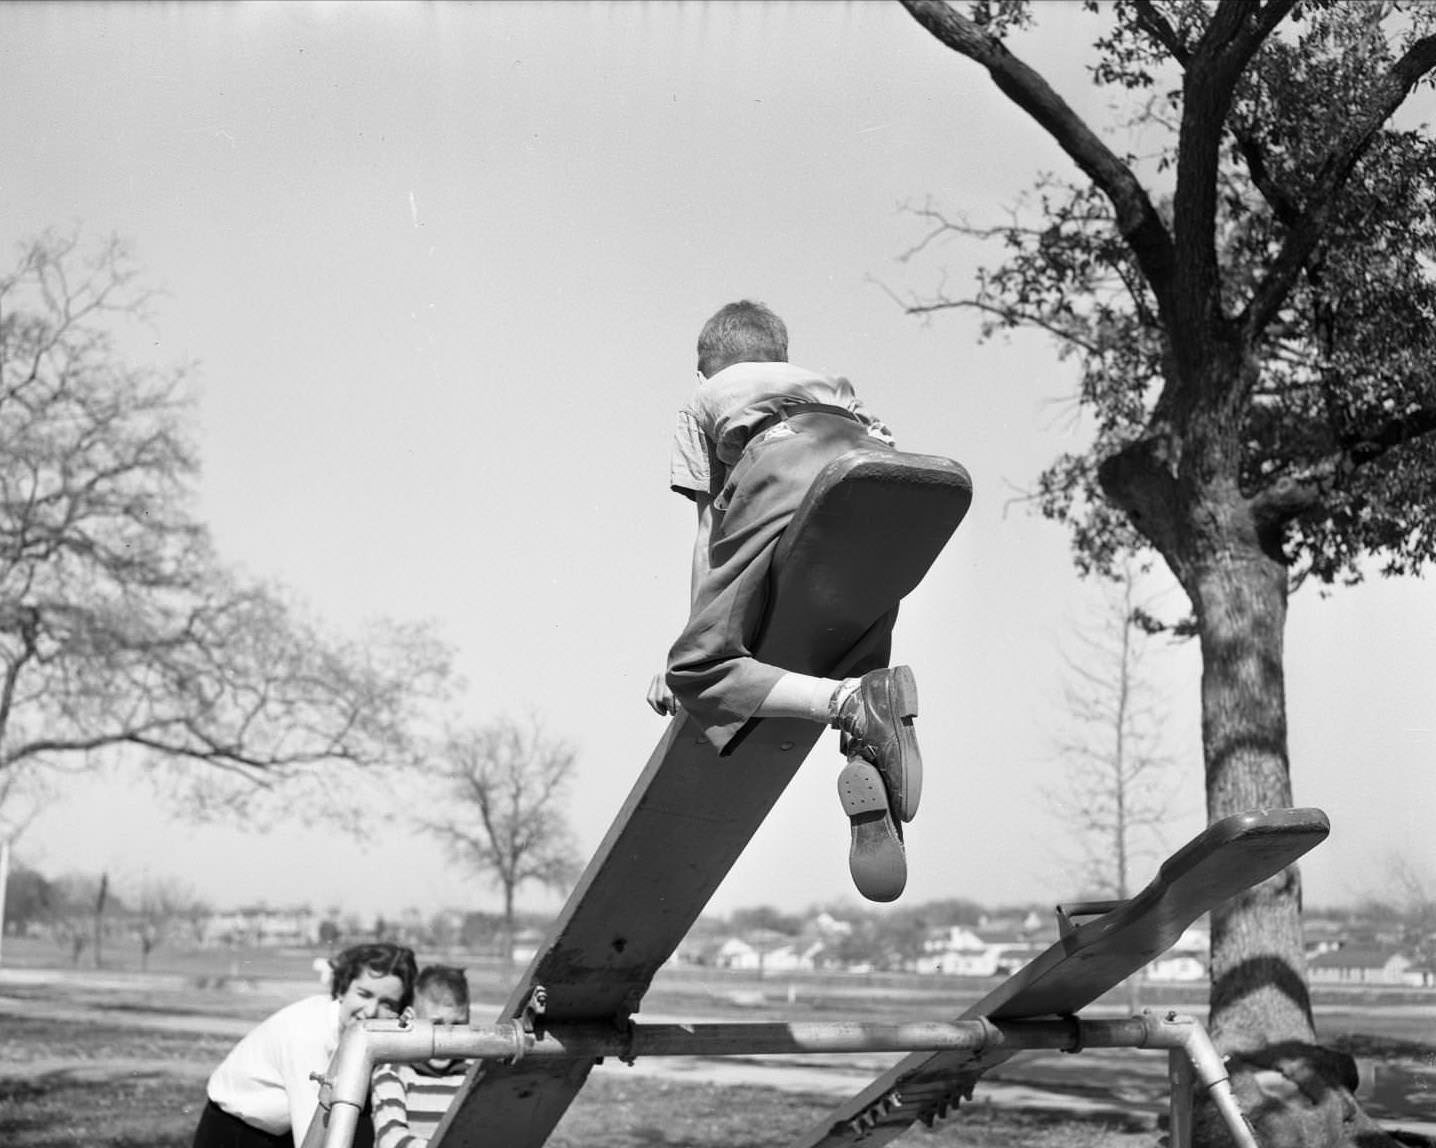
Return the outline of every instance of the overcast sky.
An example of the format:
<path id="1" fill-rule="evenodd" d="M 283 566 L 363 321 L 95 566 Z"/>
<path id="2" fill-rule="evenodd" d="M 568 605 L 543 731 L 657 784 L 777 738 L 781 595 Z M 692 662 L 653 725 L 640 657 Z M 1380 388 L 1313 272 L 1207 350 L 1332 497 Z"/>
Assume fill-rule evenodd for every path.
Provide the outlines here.
<path id="1" fill-rule="evenodd" d="M 764 299 L 788 320 L 795 362 L 849 376 L 907 449 L 956 457 L 973 472 L 977 497 L 967 523 L 903 611 L 895 653 L 919 673 L 927 780 L 923 810 L 909 832 L 910 899 L 1053 900 L 1072 895 L 1071 828 L 1040 796 L 1061 782 L 1063 650 L 1098 593 L 1074 575 L 1064 534 L 1016 500 L 1056 452 L 1082 448 L 1085 428 L 1070 418 L 1071 370 L 1035 335 L 979 345 L 973 320 L 951 313 L 924 323 L 901 314 L 888 292 L 969 283 L 978 253 L 945 247 L 899 262 L 923 231 L 904 206 L 927 200 L 994 222 L 1038 171 L 1070 171 L 1064 157 L 968 63 L 940 47 L 895 4 L 505 4 L 0 5 L 0 251 L 51 225 L 126 236 L 166 298 L 156 321 L 155 362 L 197 361 L 200 506 L 225 558 L 255 575 L 283 581 L 341 629 L 379 615 L 431 619 L 459 651 L 469 721 L 532 711 L 580 753 L 572 816 L 586 852 L 597 844 L 664 726 L 642 702 L 647 682 L 685 615 L 692 509 L 665 488 L 672 417 L 692 382 L 695 332 L 717 305 L 740 296 Z M 1308 904 L 1343 902 L 1384 886 L 1393 856 L 1427 868 L 1436 809 L 1436 602 L 1428 583 L 1412 580 L 1295 596 L 1286 638 L 1294 796 L 1329 812 L 1335 832 L 1305 865 Z M 107 868 L 121 880 L 177 874 L 218 904 L 308 902 L 370 912 L 494 905 L 493 896 L 382 807 L 363 843 L 295 822 L 253 827 L 188 826 L 126 777 L 72 781 L 22 841 L 21 854 L 50 872 Z M 836 743 L 823 742 L 718 894 L 713 909 L 855 900 L 846 870 L 847 826 L 835 799 Z M 1196 650 L 1155 645 L 1150 659 L 1179 773 L 1172 848 L 1202 825 Z M 1109 97 L 1086 86 L 1079 50 L 1098 28 L 1075 4 L 1043 6 L 1041 32 L 1017 45 L 1085 113 L 1104 121 Z"/>

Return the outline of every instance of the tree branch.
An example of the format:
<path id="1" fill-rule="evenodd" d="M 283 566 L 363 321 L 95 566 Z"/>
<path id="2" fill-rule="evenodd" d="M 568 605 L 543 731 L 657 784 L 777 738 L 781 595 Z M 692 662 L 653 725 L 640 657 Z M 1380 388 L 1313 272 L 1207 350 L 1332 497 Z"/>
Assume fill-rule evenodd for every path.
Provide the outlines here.
<path id="1" fill-rule="evenodd" d="M 1109 199 L 1113 206 L 1118 229 L 1132 250 L 1164 313 L 1169 308 L 1174 266 L 1173 242 L 1153 204 L 1131 170 L 1119 159 L 1037 72 L 1013 55 L 1001 42 L 941 0 L 901 0 L 904 6 L 923 28 L 946 46 L 985 67 L 998 88 L 1040 125 Z"/>
<path id="2" fill-rule="evenodd" d="M 1031 326 L 1045 331 L 1056 338 L 1080 348 L 1084 352 L 1095 355 L 1100 353 L 1100 348 L 1075 330 L 1060 327 L 1038 313 L 1031 313 L 999 306 L 972 299 L 942 300 L 926 304 L 916 303 L 902 303 L 906 314 L 921 315 L 949 309 L 970 309 L 994 316 L 1009 324 Z"/>
<path id="3" fill-rule="evenodd" d="M 1436 67 L 1436 36 L 1426 36 L 1415 42 L 1375 86 L 1372 95 L 1352 116 L 1348 130 L 1328 152 L 1299 219 L 1291 227 L 1281 249 L 1238 320 L 1248 344 L 1256 342 L 1285 301 L 1297 277 L 1325 232 L 1337 198 L 1354 168 L 1384 124 L 1426 74 Z"/>
<path id="4" fill-rule="evenodd" d="M 1138 25 L 1166 50 L 1176 63 L 1185 68 L 1191 57 L 1191 52 L 1175 30 L 1150 0 L 1134 0 L 1133 6 Z"/>
<path id="5" fill-rule="evenodd" d="M 1176 187 L 1173 202 L 1173 233 L 1177 266 L 1175 282 L 1180 286 L 1173 299 L 1175 324 L 1167 329 L 1180 358 L 1199 363 L 1214 329 L 1223 321 L 1216 242 L 1217 179 L 1221 142 L 1238 78 L 1266 37 L 1294 6 L 1295 0 L 1273 0 L 1258 8 L 1246 0 L 1221 0 L 1206 30 L 1191 53 L 1185 73 L 1181 124 L 1176 165 Z"/>
<path id="6" fill-rule="evenodd" d="M 1264 153 L 1255 137 L 1243 126 L 1233 125 L 1232 130 L 1240 152 L 1245 162 L 1253 184 L 1272 210 L 1275 218 L 1287 228 L 1295 226 L 1300 216 L 1300 206 L 1296 198 L 1276 181 L 1267 165 Z"/>
<path id="7" fill-rule="evenodd" d="M 1374 431 L 1345 446 L 1342 450 L 1308 467 L 1300 475 L 1283 475 L 1251 500 L 1252 512 L 1257 521 L 1267 526 L 1279 526 L 1305 514 L 1320 510 L 1325 504 L 1338 480 L 1378 461 L 1403 448 L 1436 436 L 1436 409 L 1425 409 L 1399 419 L 1388 420 Z"/>
<path id="8" fill-rule="evenodd" d="M 0 688 L 0 746 L 4 745 L 14 701 L 19 676 L 26 663 L 36 656 L 39 620 L 33 607 L 18 607 L 20 616 L 17 627 L 21 640 L 21 648 L 17 655 L 8 661 Z"/>

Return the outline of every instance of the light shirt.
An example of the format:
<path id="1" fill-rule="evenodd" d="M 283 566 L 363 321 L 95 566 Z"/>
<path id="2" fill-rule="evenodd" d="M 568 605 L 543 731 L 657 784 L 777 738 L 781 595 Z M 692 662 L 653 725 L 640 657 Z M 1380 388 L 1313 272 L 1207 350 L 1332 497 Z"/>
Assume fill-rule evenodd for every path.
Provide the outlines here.
<path id="1" fill-rule="evenodd" d="M 866 411 L 848 379 L 823 375 L 788 363 L 735 363 L 700 383 L 690 401 L 678 414 L 670 470 L 670 488 L 688 497 L 703 495 L 713 499 L 722 491 L 728 470 L 739 460 L 754 430 L 760 423 L 794 403 L 817 403 L 841 407 L 854 413 L 873 435 L 890 444 L 892 439 L 885 426 Z"/>
<path id="2" fill-rule="evenodd" d="M 290 1005 L 271 1015 L 239 1041 L 208 1079 L 208 1097 L 226 1112 L 271 1135 L 289 1132 L 298 1148 L 318 1107 L 319 1085 L 309 1074 L 326 1072 L 339 1041 L 339 1001 L 317 994 Z"/>

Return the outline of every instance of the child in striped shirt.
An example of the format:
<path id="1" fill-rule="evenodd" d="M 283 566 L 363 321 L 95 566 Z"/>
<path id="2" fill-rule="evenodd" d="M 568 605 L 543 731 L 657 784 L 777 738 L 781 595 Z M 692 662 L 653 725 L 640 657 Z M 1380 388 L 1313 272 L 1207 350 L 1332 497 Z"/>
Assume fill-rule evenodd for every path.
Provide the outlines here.
<path id="1" fill-rule="evenodd" d="M 372 1080 L 372 1106 L 376 1148 L 426 1148 L 465 1079 L 470 1060 L 455 1059 L 405 1063 L 386 1063 L 376 1066 Z M 438 1024 L 468 1024 L 470 1001 L 464 969 L 431 964 L 420 971 L 415 983 L 412 1016 Z"/>

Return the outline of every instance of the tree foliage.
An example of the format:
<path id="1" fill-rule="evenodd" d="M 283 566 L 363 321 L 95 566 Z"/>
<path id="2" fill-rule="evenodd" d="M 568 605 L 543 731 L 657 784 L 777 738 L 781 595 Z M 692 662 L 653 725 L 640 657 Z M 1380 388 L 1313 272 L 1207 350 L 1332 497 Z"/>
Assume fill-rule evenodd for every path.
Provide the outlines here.
<path id="1" fill-rule="evenodd" d="M 1111 153 L 1038 78 L 1021 88 L 1034 115 L 1056 123 L 1059 138 L 1089 180 L 1046 176 L 1009 223 L 985 228 L 925 207 L 931 233 L 995 239 L 1008 254 L 967 297 L 913 297 L 915 313 L 965 306 L 985 314 L 985 332 L 1025 325 L 1048 331 L 1079 368 L 1079 400 L 1095 427 L 1091 449 L 1059 458 L 1038 480 L 1042 510 L 1071 527 L 1079 565 L 1110 572 L 1120 556 L 1149 543 L 1180 563 L 1180 548 L 1135 496 L 1120 495 L 1123 467 L 1181 482 L 1181 438 L 1214 388 L 1202 375 L 1220 353 L 1239 382 L 1220 398 L 1234 477 L 1266 541 L 1292 563 L 1296 575 L 1354 582 L 1372 554 L 1386 573 L 1414 572 L 1433 556 L 1431 480 L 1436 466 L 1436 209 L 1436 142 L 1423 132 L 1381 126 L 1436 61 L 1436 9 L 1380 2 L 1306 5 L 1119 1 L 1093 70 L 1094 82 L 1145 94 L 1132 120 L 1156 145 L 1139 157 Z M 910 3 L 915 16 L 951 41 L 962 27 L 999 78 L 1022 67 L 994 37 L 1031 16 L 1025 4 L 977 5 L 971 24 L 941 4 Z M 1218 106 L 1189 107 L 1192 94 L 1209 96 Z M 1290 12 L 1284 35 L 1271 33 Z"/>
<path id="2" fill-rule="evenodd" d="M 407 759 L 414 709 L 443 686 L 448 653 L 420 627 L 383 624 L 355 643 L 328 636 L 274 588 L 243 580 L 221 564 L 191 504 L 198 463 L 188 432 L 187 372 L 128 364 L 121 343 L 142 322 L 153 296 L 141 283 L 133 259 L 118 241 L 87 251 L 77 238 L 48 234 L 23 247 L 16 269 L 0 277 L 0 557 L 0 772 L 128 747 L 152 758 L 201 762 L 263 784 L 326 761 L 369 765 Z"/>
<path id="3" fill-rule="evenodd" d="M 797 937 L 802 931 L 805 923 L 802 915 L 785 913 L 770 905 L 760 905 L 736 909 L 729 915 L 729 927 L 738 932 L 766 931 L 789 937 Z"/>
<path id="4" fill-rule="evenodd" d="M 5 912 L 4 927 L 7 933 L 12 932 L 22 936 L 47 921 L 57 896 L 52 884 L 41 872 L 22 863 L 13 863 L 8 876 L 4 898 Z"/>

